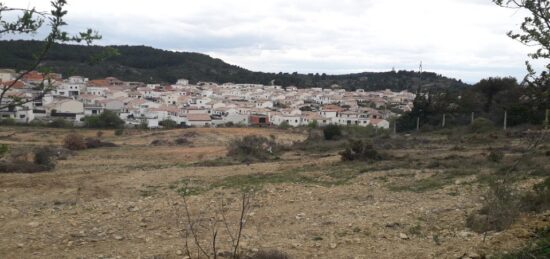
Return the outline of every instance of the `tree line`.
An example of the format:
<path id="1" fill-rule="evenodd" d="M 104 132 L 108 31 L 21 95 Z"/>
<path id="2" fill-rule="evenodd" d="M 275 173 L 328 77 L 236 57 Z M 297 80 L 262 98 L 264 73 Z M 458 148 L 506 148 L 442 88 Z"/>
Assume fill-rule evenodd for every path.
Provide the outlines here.
<path id="1" fill-rule="evenodd" d="M 167 51 L 144 46 L 89 46 L 62 44 L 54 44 L 41 63 L 46 67 L 65 76 L 80 75 L 93 79 L 113 76 L 126 81 L 138 81 L 150 83 L 172 83 L 181 78 L 185 78 L 194 83 L 204 81 L 223 83 L 227 82 L 240 83 L 274 84 L 284 86 L 296 86 L 301 88 L 312 87 L 328 88 L 337 85 L 347 90 L 363 89 L 368 90 L 414 90 L 420 87 L 433 88 L 463 87 L 468 85 L 459 80 L 451 79 L 435 73 L 427 72 L 420 74 L 413 71 L 391 71 L 378 73 L 370 72 L 340 75 L 331 75 L 316 73 L 304 74 L 296 73 L 267 73 L 251 71 L 199 53 Z M 32 61 L 35 50 L 41 43 L 40 41 L 18 41 L 0 41 L 0 67 L 13 68 L 20 70 L 26 69 Z"/>

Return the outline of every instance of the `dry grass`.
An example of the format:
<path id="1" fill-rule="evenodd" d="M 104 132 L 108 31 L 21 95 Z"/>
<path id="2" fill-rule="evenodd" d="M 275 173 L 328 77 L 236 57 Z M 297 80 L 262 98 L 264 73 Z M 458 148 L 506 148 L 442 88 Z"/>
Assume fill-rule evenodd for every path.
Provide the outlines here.
<path id="1" fill-rule="evenodd" d="M 513 150 L 521 150 L 521 143 L 515 139 L 501 139 L 497 142 L 482 144 L 459 143 L 462 148 L 440 136 L 407 136 L 375 143 L 378 148 L 391 155 L 391 160 L 372 163 L 341 163 L 337 152 L 311 154 L 306 150 L 294 150 L 282 155 L 280 160 L 254 164 L 221 165 L 214 167 L 200 166 L 200 162 L 224 157 L 227 152 L 226 146 L 231 140 L 248 135 L 276 136 L 277 141 L 288 144 L 306 139 L 304 134 L 270 129 L 224 128 L 220 129 L 182 129 L 166 131 L 134 131 L 122 136 L 114 136 L 113 131 L 104 131 L 102 139 L 120 146 L 79 151 L 67 160 L 58 161 L 56 169 L 51 173 L 34 175 L 18 174 L 0 174 L 0 255 L 7 258 L 25 258 L 29 257 L 56 258 L 62 250 L 65 256 L 144 258 L 174 258 L 184 245 L 177 227 L 178 218 L 174 210 L 182 202 L 177 190 L 190 181 L 197 192 L 188 199 L 193 215 L 199 215 L 225 198 L 229 205 L 236 205 L 241 187 L 249 187 L 257 191 L 251 216 L 243 240 L 244 251 L 269 251 L 275 248 L 294 258 L 345 258 L 363 255 L 367 258 L 456 258 L 467 252 L 490 253 L 516 248 L 525 243 L 531 230 L 544 224 L 544 217 L 535 215 L 520 221 L 500 235 L 490 235 L 485 244 L 481 242 L 482 236 L 473 233 L 466 239 L 456 233 L 466 231 L 465 220 L 467 214 L 480 208 L 480 199 L 486 187 L 478 181 L 479 173 L 493 173 L 499 165 L 486 159 L 489 148 L 505 150 L 504 163 L 514 156 Z M 0 136 L 16 132 L 15 136 L 0 141 L 13 146 L 62 145 L 62 140 L 71 130 L 51 129 L 0 128 Z M 172 140 L 184 135 L 194 146 L 150 146 L 151 141 L 158 139 Z M 516 183 L 528 190 L 537 180 L 526 179 Z M 96 137 L 96 130 L 77 130 L 84 137 Z M 400 239 L 400 233 L 408 233 L 411 239 Z M 234 218 L 238 212 L 229 212 L 227 217 Z M 227 244 L 220 243 L 220 250 L 227 249 Z M 394 186 L 403 187 L 398 191 L 391 190 Z M 533 161 L 545 161 L 536 157 Z"/>

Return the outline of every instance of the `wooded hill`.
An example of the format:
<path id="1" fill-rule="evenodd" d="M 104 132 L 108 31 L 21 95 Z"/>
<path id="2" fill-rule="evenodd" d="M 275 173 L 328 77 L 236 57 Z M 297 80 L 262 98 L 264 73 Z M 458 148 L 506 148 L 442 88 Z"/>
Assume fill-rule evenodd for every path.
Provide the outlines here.
<path id="1" fill-rule="evenodd" d="M 80 75 L 93 79 L 113 76 L 126 81 L 140 81 L 150 83 L 174 83 L 177 79 L 185 78 L 194 83 L 200 81 L 267 84 L 273 83 L 278 85 L 287 86 L 293 85 L 301 88 L 310 87 L 322 87 L 326 88 L 336 84 L 348 90 L 362 89 L 371 90 L 391 89 L 396 90 L 414 90 L 421 86 L 425 89 L 434 87 L 439 88 L 454 88 L 466 86 L 463 82 L 429 72 L 420 73 L 412 71 L 394 71 L 377 73 L 369 72 L 340 75 L 285 73 L 268 73 L 251 71 L 199 53 L 167 51 L 144 46 L 91 46 L 55 44 L 41 65 L 54 72 L 61 73 L 65 76 Z M 42 42 L 38 41 L 0 41 L 0 68 L 14 68 L 19 70 L 26 69 L 33 61 L 33 56 L 42 48 Z"/>

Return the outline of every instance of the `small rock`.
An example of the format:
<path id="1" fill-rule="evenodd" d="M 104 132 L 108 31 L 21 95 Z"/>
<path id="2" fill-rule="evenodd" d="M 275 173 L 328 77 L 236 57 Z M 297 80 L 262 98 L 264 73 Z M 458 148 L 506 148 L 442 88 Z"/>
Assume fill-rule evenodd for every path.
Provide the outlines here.
<path id="1" fill-rule="evenodd" d="M 473 234 L 471 232 L 465 231 L 461 231 L 457 234 L 461 237 L 464 238 L 468 238 L 472 236 Z"/>
<path id="2" fill-rule="evenodd" d="M 38 222 L 32 222 L 28 223 L 29 228 L 30 227 L 34 227 L 32 228 L 40 226 L 40 223 Z"/>
<path id="3" fill-rule="evenodd" d="M 177 250 L 176 253 L 176 255 L 183 255 L 183 251 L 181 250 Z"/>
<path id="4" fill-rule="evenodd" d="M 17 246 L 19 248 L 23 248 L 24 246 L 24 244 L 22 243 L 18 243 Z"/>
<path id="5" fill-rule="evenodd" d="M 409 238 L 406 234 L 402 233 L 401 234 L 400 232 L 399 237 L 404 240 L 408 240 Z"/>
<path id="6" fill-rule="evenodd" d="M 331 243 L 330 246 L 331 249 L 336 249 L 337 248 L 337 244 L 335 243 Z"/>
<path id="7" fill-rule="evenodd" d="M 113 236 L 115 240 L 119 240 L 119 241 L 124 239 L 124 237 L 119 235 L 115 235 Z"/>

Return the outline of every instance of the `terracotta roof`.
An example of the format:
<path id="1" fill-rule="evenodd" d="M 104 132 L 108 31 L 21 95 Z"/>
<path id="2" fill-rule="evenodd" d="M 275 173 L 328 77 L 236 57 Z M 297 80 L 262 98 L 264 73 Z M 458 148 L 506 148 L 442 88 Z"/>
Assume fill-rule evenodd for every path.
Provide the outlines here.
<path id="1" fill-rule="evenodd" d="M 211 119 L 210 115 L 206 114 L 188 114 L 187 117 L 189 121 L 211 121 Z"/>

